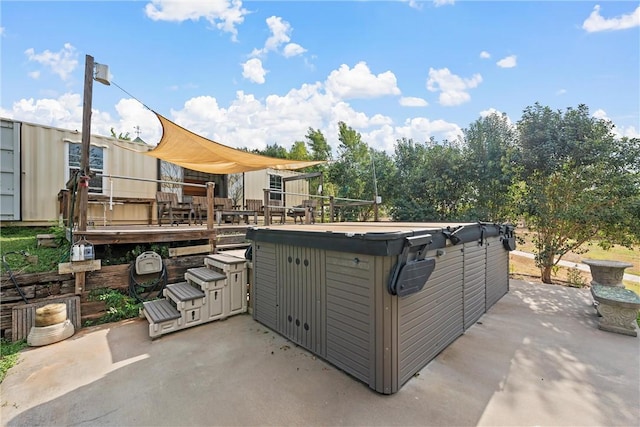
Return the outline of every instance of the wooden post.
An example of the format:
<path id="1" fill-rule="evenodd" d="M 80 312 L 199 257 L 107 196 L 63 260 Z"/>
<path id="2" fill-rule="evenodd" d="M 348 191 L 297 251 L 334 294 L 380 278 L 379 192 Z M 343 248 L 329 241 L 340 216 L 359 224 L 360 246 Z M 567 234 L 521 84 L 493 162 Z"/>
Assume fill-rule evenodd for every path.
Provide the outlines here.
<path id="1" fill-rule="evenodd" d="M 379 217 L 378 204 L 376 199 L 374 202 L 374 221 L 377 222 L 379 221 Z"/>
<path id="2" fill-rule="evenodd" d="M 212 253 L 215 252 L 215 248 L 216 238 L 214 228 L 214 206 L 215 182 L 207 182 L 206 186 L 207 196 L 207 229 L 209 233 L 209 241 L 211 248 Z"/>
<path id="3" fill-rule="evenodd" d="M 270 210 L 271 210 L 269 206 L 270 202 L 270 190 L 268 189 L 264 189 L 264 198 L 263 202 L 264 206 L 264 225 L 269 227 L 270 223 Z"/>
<path id="4" fill-rule="evenodd" d="M 330 196 L 329 199 L 330 206 L 330 211 L 329 222 L 334 222 L 334 196 Z"/>
<path id="5" fill-rule="evenodd" d="M 83 109 L 82 132 L 82 137 L 80 169 L 81 175 L 90 176 L 90 163 L 89 159 L 90 147 L 91 121 L 92 95 L 94 59 L 91 55 L 86 55 L 85 72 Z M 79 203 L 79 214 L 78 231 L 86 231 L 87 225 L 88 191 L 88 181 L 85 185 L 79 185 L 78 191 Z"/>
<path id="6" fill-rule="evenodd" d="M 92 91 L 93 83 L 94 58 L 86 54 L 85 65 L 84 96 L 83 103 L 82 137 L 80 167 L 80 176 L 90 177 L 90 163 L 89 159 L 91 127 Z M 78 223 L 78 233 L 82 234 L 87 228 L 88 192 L 88 182 L 78 184 L 78 198 L 79 202 Z M 80 294 L 84 291 L 85 287 L 86 272 L 82 271 L 75 274 L 75 294 Z"/>

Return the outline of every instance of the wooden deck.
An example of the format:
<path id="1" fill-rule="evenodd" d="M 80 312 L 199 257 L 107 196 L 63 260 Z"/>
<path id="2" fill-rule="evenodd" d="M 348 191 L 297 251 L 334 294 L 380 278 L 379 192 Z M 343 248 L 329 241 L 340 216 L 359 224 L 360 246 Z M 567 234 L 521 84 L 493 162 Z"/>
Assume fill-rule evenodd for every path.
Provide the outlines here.
<path id="1" fill-rule="evenodd" d="M 81 233 L 74 231 L 74 235 L 81 234 L 94 245 L 119 244 L 152 243 L 158 243 L 205 240 L 218 238 L 223 235 L 236 235 L 246 234 L 246 230 L 249 226 L 244 224 L 228 225 L 215 225 L 213 231 L 207 229 L 207 225 L 183 225 L 164 226 L 152 225 L 117 226 L 100 226 L 90 227 L 85 231 Z"/>

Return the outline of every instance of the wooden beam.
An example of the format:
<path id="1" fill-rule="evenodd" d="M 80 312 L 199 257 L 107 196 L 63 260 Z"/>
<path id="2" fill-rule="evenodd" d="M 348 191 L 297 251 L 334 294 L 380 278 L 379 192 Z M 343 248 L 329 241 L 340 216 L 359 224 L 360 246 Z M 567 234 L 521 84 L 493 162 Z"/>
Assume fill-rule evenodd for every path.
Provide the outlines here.
<path id="1" fill-rule="evenodd" d="M 71 262 L 58 264 L 58 274 L 64 274 L 75 273 L 91 271 L 100 270 L 101 268 L 101 259 L 95 260 L 77 261 Z"/>
<path id="2" fill-rule="evenodd" d="M 314 172 L 312 173 L 308 173 L 287 177 L 283 177 L 281 181 L 286 182 L 297 180 L 307 179 L 314 178 L 319 176 L 323 176 L 321 172 Z"/>
<path id="3" fill-rule="evenodd" d="M 173 248 L 169 248 L 169 257 L 177 257 L 187 255 L 191 255 L 203 253 L 213 253 L 214 249 L 215 249 L 215 245 L 207 244 L 199 245 Z"/>

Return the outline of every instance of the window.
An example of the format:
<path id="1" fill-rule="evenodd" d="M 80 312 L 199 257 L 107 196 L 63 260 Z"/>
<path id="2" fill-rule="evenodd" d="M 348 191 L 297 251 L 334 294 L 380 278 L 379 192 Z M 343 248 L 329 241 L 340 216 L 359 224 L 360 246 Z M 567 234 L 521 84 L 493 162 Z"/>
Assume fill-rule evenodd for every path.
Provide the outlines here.
<path id="1" fill-rule="evenodd" d="M 89 161 L 89 165 L 92 173 L 99 174 L 104 174 L 104 148 L 95 146 L 90 146 Z M 81 143 L 68 143 L 68 157 L 69 177 L 71 177 L 76 170 L 80 170 L 81 156 Z M 101 176 L 100 177 L 94 176 L 89 183 L 89 192 L 94 193 L 103 193 L 103 180 Z"/>
<path id="2" fill-rule="evenodd" d="M 269 189 L 271 190 L 270 195 L 270 200 L 282 200 L 282 195 L 281 193 L 283 188 L 282 181 L 282 177 L 278 175 L 273 175 L 269 174 Z"/>

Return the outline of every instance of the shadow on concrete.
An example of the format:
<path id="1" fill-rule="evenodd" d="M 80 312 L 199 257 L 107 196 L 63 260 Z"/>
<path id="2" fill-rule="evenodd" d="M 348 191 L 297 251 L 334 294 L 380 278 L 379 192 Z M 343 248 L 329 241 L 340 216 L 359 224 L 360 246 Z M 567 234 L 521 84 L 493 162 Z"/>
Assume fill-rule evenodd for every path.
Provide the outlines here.
<path id="1" fill-rule="evenodd" d="M 151 341 L 148 337 L 146 321 L 138 320 L 80 331 L 73 339 L 25 353 L 20 364 L 12 369 L 3 384 L 2 425 L 155 425 L 592 425 L 639 425 L 638 385 L 640 381 L 640 339 L 599 331 L 588 290 L 512 282 L 511 291 L 478 322 L 403 387 L 396 395 L 383 396 L 244 315 L 192 328 Z"/>

